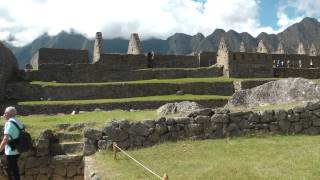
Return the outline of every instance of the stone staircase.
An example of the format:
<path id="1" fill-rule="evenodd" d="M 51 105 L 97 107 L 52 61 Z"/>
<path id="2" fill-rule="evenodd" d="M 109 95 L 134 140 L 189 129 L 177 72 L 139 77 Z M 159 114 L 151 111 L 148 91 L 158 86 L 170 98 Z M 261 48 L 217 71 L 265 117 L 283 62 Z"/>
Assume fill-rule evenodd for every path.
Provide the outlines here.
<path id="1" fill-rule="evenodd" d="M 83 149 L 84 145 L 83 140 L 83 136 L 81 133 L 75 132 L 59 132 L 56 134 L 59 140 L 59 143 L 52 144 L 51 147 L 51 154 L 54 155 L 83 155 Z"/>

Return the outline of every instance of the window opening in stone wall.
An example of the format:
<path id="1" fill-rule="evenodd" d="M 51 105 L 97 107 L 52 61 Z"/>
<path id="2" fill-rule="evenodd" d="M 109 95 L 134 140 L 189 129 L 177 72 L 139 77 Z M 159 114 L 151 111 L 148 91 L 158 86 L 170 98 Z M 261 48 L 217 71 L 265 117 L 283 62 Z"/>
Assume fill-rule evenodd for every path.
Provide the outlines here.
<path id="1" fill-rule="evenodd" d="M 233 54 L 233 59 L 236 60 L 236 54 Z"/>

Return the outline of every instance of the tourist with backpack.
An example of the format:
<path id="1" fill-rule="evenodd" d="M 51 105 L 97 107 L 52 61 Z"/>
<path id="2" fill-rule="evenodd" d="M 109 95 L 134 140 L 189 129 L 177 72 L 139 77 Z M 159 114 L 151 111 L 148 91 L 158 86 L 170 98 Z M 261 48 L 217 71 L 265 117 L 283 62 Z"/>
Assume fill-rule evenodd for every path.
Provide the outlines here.
<path id="1" fill-rule="evenodd" d="M 24 127 L 23 125 L 20 121 L 16 119 L 17 111 L 15 107 L 10 106 L 6 108 L 3 116 L 5 121 L 4 130 L 4 136 L 0 145 L 0 151 L 1 153 L 4 149 L 4 153 L 6 157 L 7 168 L 6 170 L 8 175 L 8 179 L 11 180 L 20 180 L 18 161 L 20 154 L 17 147 L 16 148 L 17 144 L 16 140 L 19 139 L 20 133 L 21 135 L 21 130 L 25 128 Z"/>

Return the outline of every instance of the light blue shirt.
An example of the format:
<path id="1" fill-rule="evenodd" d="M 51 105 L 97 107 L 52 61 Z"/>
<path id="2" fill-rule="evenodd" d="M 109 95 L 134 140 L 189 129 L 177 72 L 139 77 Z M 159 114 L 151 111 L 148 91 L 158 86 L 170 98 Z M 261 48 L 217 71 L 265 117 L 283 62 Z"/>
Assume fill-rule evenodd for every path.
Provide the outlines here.
<path id="1" fill-rule="evenodd" d="M 5 135 L 9 135 L 9 139 L 10 141 L 12 137 L 14 139 L 18 138 L 19 134 L 19 131 L 13 123 L 9 121 L 14 121 L 20 128 L 24 128 L 23 127 L 22 123 L 18 120 L 14 118 L 10 118 L 5 124 L 4 129 L 4 133 Z M 12 150 L 10 146 L 8 145 L 6 145 L 5 148 L 5 155 L 16 155 L 20 153 L 16 150 Z"/>

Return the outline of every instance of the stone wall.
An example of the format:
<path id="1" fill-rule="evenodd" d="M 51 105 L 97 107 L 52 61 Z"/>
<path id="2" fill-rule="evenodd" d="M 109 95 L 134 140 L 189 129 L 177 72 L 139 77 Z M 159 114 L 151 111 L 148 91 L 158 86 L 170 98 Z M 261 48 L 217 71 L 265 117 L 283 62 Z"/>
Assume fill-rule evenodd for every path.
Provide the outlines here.
<path id="1" fill-rule="evenodd" d="M 147 56 L 140 54 L 136 55 L 130 54 L 126 55 L 120 54 L 101 54 L 100 59 L 96 64 L 105 65 L 107 70 L 118 70 L 139 69 L 143 69 L 147 68 L 148 61 L 147 60 Z M 199 66 L 199 61 L 197 57 L 196 56 L 176 55 L 165 55 L 155 54 L 154 56 L 153 63 L 153 67 L 156 68 L 198 68 Z M 204 66 L 208 68 L 208 65 Z"/>
<path id="2" fill-rule="evenodd" d="M 110 149 L 112 142 L 116 142 L 121 148 L 128 149 L 143 147 L 147 147 L 161 142 L 170 141 L 174 141 L 180 139 L 211 139 L 228 137 L 254 135 L 262 133 L 265 134 L 300 134 L 315 135 L 320 134 L 320 102 L 316 103 L 309 103 L 303 107 L 297 107 L 287 110 L 268 110 L 261 112 L 231 112 L 227 109 L 204 109 L 193 112 L 184 117 L 166 118 L 161 118 L 154 120 L 147 120 L 140 122 L 132 122 L 125 120 L 109 122 L 102 130 L 96 130 L 90 129 L 85 131 L 84 135 L 85 139 L 84 151 L 88 154 L 92 154 L 99 149 Z"/>
<path id="3" fill-rule="evenodd" d="M 272 54 L 272 60 L 274 60 L 276 64 L 279 59 L 280 63 L 280 67 L 281 66 L 283 65 L 281 64 L 282 60 L 284 64 L 283 66 L 285 67 L 289 66 L 287 65 L 288 59 L 290 62 L 289 67 L 298 68 L 299 66 L 299 59 L 301 62 L 301 68 L 306 69 L 306 68 L 310 68 L 310 63 L 312 60 L 313 67 L 318 68 L 320 68 L 320 56 L 312 56 L 300 54 Z"/>
<path id="4" fill-rule="evenodd" d="M 98 180 L 102 178 L 98 175 L 98 170 L 97 165 L 93 158 L 89 156 L 88 156 L 84 158 L 84 165 L 85 163 L 84 170 L 84 180 Z"/>
<path id="5" fill-rule="evenodd" d="M 39 52 L 38 58 L 30 62 L 32 66 L 34 69 L 38 69 L 41 64 L 54 64 L 58 63 L 67 64 L 88 63 L 89 63 L 89 55 L 87 50 L 83 50 L 65 49 L 60 49 L 44 48 L 40 48 L 38 54 Z"/>
<path id="6" fill-rule="evenodd" d="M 102 84 L 94 85 L 96 84 L 80 85 L 62 85 L 56 86 L 31 84 L 26 82 L 15 82 L 7 84 L 6 99 L 13 100 L 39 100 L 43 99 L 60 100 L 94 99 L 103 99 L 124 98 L 137 97 L 152 96 L 174 94 L 178 91 L 183 91 L 184 94 L 206 94 L 231 96 L 234 92 L 233 82 L 205 82 L 183 83 L 145 83 L 135 84 L 131 83 L 115 84 Z"/>
<path id="7" fill-rule="evenodd" d="M 272 81 L 274 80 L 244 80 L 242 81 L 234 81 L 234 87 L 235 91 L 238 91 L 246 89 L 250 89 L 264 84 L 268 82 Z"/>
<path id="8" fill-rule="evenodd" d="M 51 130 L 45 130 L 43 134 L 39 139 L 35 141 L 34 147 L 29 151 L 25 153 L 21 154 L 18 162 L 21 178 L 27 180 L 54 180 L 61 179 L 80 180 L 84 180 L 83 166 L 84 168 L 83 160 L 82 162 L 83 156 L 81 155 L 51 155 L 51 147 L 53 143 L 54 136 Z M 2 171 L 0 171 L 0 179 L 6 179 L 6 177 Z"/>
<path id="9" fill-rule="evenodd" d="M 319 68 L 274 68 L 274 76 L 277 77 L 282 78 L 295 77 L 299 77 L 311 79 L 316 79 L 320 78 L 320 72 Z"/>
<path id="10" fill-rule="evenodd" d="M 229 59 L 228 57 L 229 63 L 229 77 L 254 78 L 271 77 L 273 77 L 273 68 L 272 56 L 269 54 L 251 53 L 231 52 L 233 53 L 229 53 Z"/>
<path id="11" fill-rule="evenodd" d="M 218 67 L 203 68 L 183 69 L 160 69 L 156 68 L 152 69 L 136 70 L 124 70 L 120 71 L 116 70 L 106 70 L 109 68 L 104 65 L 90 64 L 78 64 L 74 65 L 56 64 L 43 64 L 38 71 L 34 71 L 26 72 L 21 76 L 27 80 L 44 81 L 71 82 L 73 83 L 80 82 L 84 83 L 88 82 L 101 82 L 124 81 L 144 80 L 153 79 L 171 79 L 176 78 L 209 77 L 213 77 L 222 76 L 222 68 Z"/>
<path id="12" fill-rule="evenodd" d="M 120 109 L 125 110 L 129 110 L 133 109 L 137 110 L 148 109 L 156 109 L 163 105 L 167 103 L 180 102 L 183 100 L 169 100 L 165 101 L 142 101 L 120 102 L 110 102 L 102 103 L 80 104 L 71 103 L 67 104 L 41 104 L 23 105 L 15 104 L 11 102 L 4 103 L 0 104 L 0 112 L 3 112 L 7 106 L 14 105 L 17 109 L 20 115 L 44 114 L 53 114 L 64 113 L 69 114 L 74 111 L 95 111 L 96 109 L 107 110 L 105 111 Z M 228 99 L 218 99 L 216 100 L 191 100 L 196 102 L 205 107 L 211 107 L 213 108 L 222 107 L 227 104 Z"/>
<path id="13" fill-rule="evenodd" d="M 207 67 L 213 65 L 217 63 L 217 53 L 215 52 L 201 52 L 200 55 L 200 67 Z"/>

